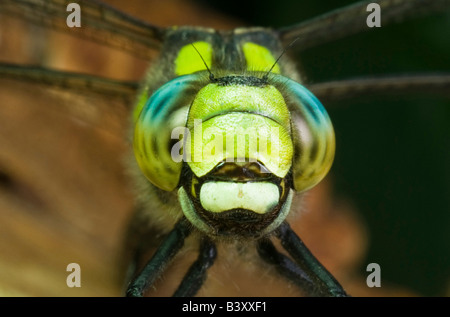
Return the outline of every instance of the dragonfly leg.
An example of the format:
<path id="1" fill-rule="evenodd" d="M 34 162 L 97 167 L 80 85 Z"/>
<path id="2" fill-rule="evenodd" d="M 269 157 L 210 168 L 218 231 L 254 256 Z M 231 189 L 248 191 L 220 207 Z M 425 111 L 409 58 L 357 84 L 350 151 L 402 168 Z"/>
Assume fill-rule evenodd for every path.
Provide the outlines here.
<path id="1" fill-rule="evenodd" d="M 183 246 L 185 238 L 191 233 L 191 227 L 186 219 L 184 218 L 177 223 L 172 231 L 168 235 L 150 260 L 139 274 L 129 285 L 125 294 L 129 297 L 141 297 L 146 289 L 154 283 L 157 278 L 161 275 L 170 262 Z"/>
<path id="2" fill-rule="evenodd" d="M 175 292 L 173 296 L 176 297 L 191 297 L 195 296 L 198 291 L 201 287 L 206 279 L 207 275 L 207 270 L 213 265 L 216 258 L 217 252 L 215 244 L 208 237 L 204 237 L 201 242 L 199 255 L 197 259 L 191 266 L 182 281 L 178 288 Z"/>
<path id="3" fill-rule="evenodd" d="M 285 221 L 277 230 L 276 235 L 280 240 L 283 247 L 290 255 L 301 269 L 308 274 L 315 284 L 319 287 L 321 296 L 327 296 L 340 297 L 349 296 L 338 282 L 314 256 L 305 245 L 301 239 L 297 235 Z"/>
<path id="4" fill-rule="evenodd" d="M 287 256 L 277 251 L 277 250 L 273 244 L 269 239 L 262 239 L 258 242 L 257 249 L 259 254 L 262 259 L 271 264 L 275 266 L 279 273 L 283 276 L 303 290 L 308 294 L 312 296 L 321 296 L 320 289 L 315 280 L 295 263 L 294 261 Z"/>

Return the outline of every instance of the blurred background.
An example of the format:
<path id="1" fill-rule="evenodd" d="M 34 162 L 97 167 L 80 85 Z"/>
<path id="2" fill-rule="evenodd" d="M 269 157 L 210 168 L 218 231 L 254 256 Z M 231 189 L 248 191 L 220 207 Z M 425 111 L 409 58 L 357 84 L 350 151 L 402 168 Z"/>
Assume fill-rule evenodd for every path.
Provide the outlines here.
<path id="1" fill-rule="evenodd" d="M 117 279 L 117 260 L 127 222 L 132 211 L 132 200 L 122 168 L 121 155 L 127 147 L 123 137 L 127 130 L 125 101 L 106 99 L 99 96 L 81 96 L 20 83 L 2 82 L 0 129 L 0 294 L 6 296 L 119 296 L 121 291 Z M 307 195 L 304 215 L 292 225 L 312 251 L 354 296 L 449 296 L 450 277 L 450 101 L 438 95 L 424 95 L 419 92 L 404 96 L 380 96 L 341 102 L 324 101 L 335 128 L 337 143 L 335 163 L 325 181 Z M 384 27 L 313 48 L 294 56 L 308 83 L 385 74 L 413 74 L 423 72 L 450 71 L 450 43 L 446 30 L 450 29 L 450 12 L 443 13 Z M 121 79 L 140 80 L 149 63 L 121 52 L 0 16 L 0 61 L 39 65 Z M 282 0 L 274 1 L 144 1 L 134 0 L 129 2 L 107 1 L 123 10 L 157 25 L 201 25 L 224 29 L 253 25 L 279 27 L 294 24 L 356 1 L 327 1 L 305 2 Z M 80 290 L 67 289 L 65 266 L 71 262 L 81 263 L 84 284 Z M 365 286 L 366 266 L 373 261 L 381 266 L 382 289 L 369 289 Z M 252 288 L 242 288 L 240 295 L 252 294 Z M 63 100 L 64 107 L 54 106 Z"/>

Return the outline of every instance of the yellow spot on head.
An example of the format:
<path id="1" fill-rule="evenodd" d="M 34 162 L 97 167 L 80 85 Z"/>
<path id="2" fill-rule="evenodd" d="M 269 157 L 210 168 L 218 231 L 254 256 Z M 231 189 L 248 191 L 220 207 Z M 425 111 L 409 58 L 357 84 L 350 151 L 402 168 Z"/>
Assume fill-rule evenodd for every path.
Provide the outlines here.
<path id="1" fill-rule="evenodd" d="M 276 60 L 271 53 L 266 47 L 250 42 L 246 42 L 242 48 L 246 59 L 247 65 L 247 71 L 269 71 L 271 67 L 275 64 L 275 65 L 272 70 L 273 73 L 280 73 L 280 69 L 277 63 L 276 65 L 275 62 Z"/>
<path id="2" fill-rule="evenodd" d="M 175 61 L 175 72 L 177 76 L 185 75 L 204 70 L 208 70 L 204 63 L 210 68 L 212 63 L 212 49 L 211 44 L 203 41 L 198 41 L 191 44 L 186 45 L 181 48 Z"/>

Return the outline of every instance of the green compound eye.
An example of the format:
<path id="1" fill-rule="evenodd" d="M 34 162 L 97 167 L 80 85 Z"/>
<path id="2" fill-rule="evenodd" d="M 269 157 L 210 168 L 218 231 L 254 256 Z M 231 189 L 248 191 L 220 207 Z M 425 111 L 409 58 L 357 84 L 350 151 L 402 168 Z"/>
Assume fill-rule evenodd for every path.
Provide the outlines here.
<path id="1" fill-rule="evenodd" d="M 335 137 L 333 127 L 327 112 L 319 100 L 304 86 L 292 80 L 284 78 L 283 84 L 289 92 L 291 97 L 288 103 L 290 112 L 293 131 L 294 148 L 293 169 L 293 181 L 295 190 L 300 192 L 308 189 L 314 186 L 324 178 L 330 169 L 334 159 L 335 149 Z"/>
<path id="2" fill-rule="evenodd" d="M 181 161 L 173 159 L 170 146 L 173 142 L 172 133 L 181 127 L 185 127 L 189 106 L 195 96 L 197 89 L 194 88 L 199 79 L 197 74 L 192 74 L 179 77 L 170 81 L 158 89 L 147 101 L 140 112 L 136 114 L 133 146 L 136 159 L 140 168 L 146 177 L 156 186 L 164 190 L 171 191 L 175 189 L 179 181 L 182 165 Z"/>

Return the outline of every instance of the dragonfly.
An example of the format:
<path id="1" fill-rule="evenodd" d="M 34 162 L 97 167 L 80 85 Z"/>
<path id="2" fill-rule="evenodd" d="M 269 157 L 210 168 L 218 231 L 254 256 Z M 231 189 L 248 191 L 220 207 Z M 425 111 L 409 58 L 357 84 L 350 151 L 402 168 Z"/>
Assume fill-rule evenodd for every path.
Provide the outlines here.
<path id="1" fill-rule="evenodd" d="M 118 230 L 125 221 L 126 211 L 132 209 L 128 200 L 114 201 L 114 207 L 122 211 L 110 213 L 110 197 L 119 196 L 118 192 L 129 192 L 121 185 L 127 182 L 122 174 L 119 162 L 115 160 L 105 160 L 101 157 L 115 156 L 117 152 L 125 152 L 127 144 L 122 141 L 127 133 L 127 117 L 139 86 L 133 83 L 113 81 L 59 72 L 44 71 L 40 68 L 17 68 L 11 67 L 3 71 L 11 78 L 19 77 L 23 80 L 37 81 L 41 84 L 47 82 L 54 87 L 47 96 L 51 102 L 46 102 L 46 109 L 39 108 L 39 111 L 46 111 L 53 120 L 48 122 L 35 122 L 35 130 L 31 124 L 26 138 L 21 140 L 22 144 L 40 144 L 45 140 L 45 133 L 51 133 L 52 130 L 43 128 L 60 124 L 57 120 L 62 116 L 70 116 L 77 124 L 55 140 L 60 143 L 58 148 L 55 144 L 47 144 L 48 149 L 40 159 L 32 163 L 24 160 L 30 155 L 26 152 L 16 153 L 12 149 L 10 155 L 15 154 L 14 159 L 5 155 L 2 160 L 2 183 L 7 197 L 16 196 L 32 203 L 35 210 L 42 208 L 58 214 L 57 223 L 50 217 L 46 217 L 29 237 L 47 248 L 54 245 L 48 245 L 48 236 L 41 235 L 50 227 L 61 225 L 60 229 L 74 232 L 58 243 L 56 249 L 63 249 L 71 245 L 80 246 L 80 237 L 88 245 L 95 244 L 90 247 L 90 256 L 85 259 L 86 264 L 97 265 L 94 254 L 105 248 L 111 253 L 111 245 L 120 245 Z M 447 87 L 443 76 L 419 76 L 415 78 L 408 77 L 404 78 L 397 77 L 393 80 L 357 80 L 348 82 L 318 84 L 309 88 L 322 100 L 345 98 L 348 94 L 355 98 L 372 94 L 386 92 L 386 87 L 395 92 L 421 90 L 441 93 Z M 132 51 L 149 58 L 159 46 L 154 32 L 160 29 L 152 25 L 139 23 L 111 9 L 102 9 L 102 12 L 111 12 L 113 19 L 107 21 L 112 24 L 115 18 L 139 28 L 143 33 L 144 42 L 137 42 L 136 35 L 140 32 L 120 33 L 115 28 L 112 41 L 106 44 L 129 50 L 130 43 Z M 339 24 L 332 24 L 336 35 L 329 35 L 330 30 L 327 26 L 327 17 L 332 20 L 328 15 L 322 19 L 312 20 L 311 24 L 306 23 L 297 27 L 281 29 L 285 37 L 285 47 L 298 37 L 297 46 L 307 49 L 308 45 L 321 45 L 319 38 L 325 38 L 324 42 L 341 36 Z M 82 191 L 101 192 L 106 189 L 99 183 L 81 190 L 75 186 L 67 188 L 47 187 L 49 197 L 40 195 L 41 184 L 46 178 L 59 179 L 61 184 L 71 184 L 73 179 L 66 179 L 62 171 L 69 169 L 76 175 L 78 169 L 89 164 L 81 164 L 79 160 L 94 162 L 90 165 L 94 167 L 83 181 L 84 186 L 92 179 L 103 179 L 104 184 L 110 184 L 106 193 L 102 193 L 103 200 L 93 203 L 84 199 L 90 195 Z M 38 170 L 33 165 L 45 165 L 49 155 L 62 151 L 67 152 L 65 158 L 69 160 L 55 167 L 52 175 L 39 175 Z M 33 9 L 26 16 L 29 21 L 35 14 L 39 23 L 45 24 L 47 20 L 51 22 L 47 27 L 57 28 L 59 19 L 50 19 L 46 14 L 42 18 L 34 13 L 41 11 L 26 3 L 25 8 Z M 29 98 L 22 104 L 31 105 L 42 93 L 42 89 L 31 90 L 30 84 L 22 85 L 24 98 Z M 71 197 L 66 203 L 68 211 L 57 210 L 49 201 L 58 200 L 59 196 L 65 199 L 64 190 L 71 192 Z M 105 243 L 98 238 L 105 230 L 101 219 L 108 219 L 109 232 L 116 230 L 116 236 Z M 57 100 L 68 91 L 78 91 L 77 100 L 66 104 L 58 104 Z M 343 22 L 342 29 L 343 34 L 360 31 L 368 26 L 363 23 L 347 25 Z M 94 26 L 108 34 L 109 27 L 103 26 L 104 20 L 94 15 Z M 83 281 L 100 279 L 113 274 L 108 267 L 102 266 L 104 276 L 86 277 Z M 82 134 L 80 125 L 95 125 L 95 134 Z M 367 15 L 366 2 L 355 7 L 359 17 Z M 10 120 L 16 126 L 20 119 L 24 120 L 28 117 L 41 116 L 29 111 L 23 118 L 18 117 Z M 70 152 L 77 153 L 77 146 L 90 150 L 77 157 L 71 158 Z M 99 36 L 93 33 L 82 36 L 93 37 L 96 42 L 103 42 L 109 36 Z M 77 211 L 84 208 L 95 211 L 95 213 L 84 215 L 80 220 Z M 109 93 L 108 103 L 95 101 L 99 94 L 104 94 Z M 5 224 L 14 227 L 17 220 L 12 215 L 6 214 L 9 221 Z M 78 229 L 85 233 L 83 237 L 69 226 L 70 222 L 75 222 Z M 383 10 L 383 23 L 389 23 L 389 9 Z M 63 10 L 59 22 L 64 26 L 67 11 Z M 96 8 L 97 2 L 80 3 L 83 6 Z M 352 14 L 352 10 L 347 8 L 334 14 Z M 152 233 L 152 237 L 161 243 L 161 235 Z M 311 37 L 305 36 L 301 31 L 308 33 L 308 27 L 312 27 Z M 442 9 L 447 2 L 443 1 L 437 3 L 437 8 Z M 21 165 L 29 166 L 29 170 L 18 172 Z M 408 13 L 397 13 L 393 18 L 408 16 Z M 52 8 L 48 5 L 43 7 L 43 13 Z M 417 7 L 413 6 L 410 12 L 415 14 Z M 96 152 L 100 147 L 103 151 L 101 155 Z M 10 141 L 6 148 L 14 148 Z M 74 55 L 78 55 L 78 50 L 74 47 Z M 52 260 L 57 261 L 59 256 L 55 255 Z M 6 114 L 12 111 L 9 109 L 4 109 Z M 280 63 L 289 57 L 283 56 Z M 8 129 L 2 133 L 7 136 Z M 318 26 L 319 32 L 313 29 Z M 140 219 L 140 223 L 148 220 Z M 59 90 L 58 86 L 66 89 Z M 46 148 L 41 144 L 40 149 Z M 77 199 L 77 195 L 84 198 Z M 18 147 L 16 151 L 23 150 Z M 70 163 L 69 159 L 75 159 Z M 13 272 L 10 264 L 9 269 Z"/>

